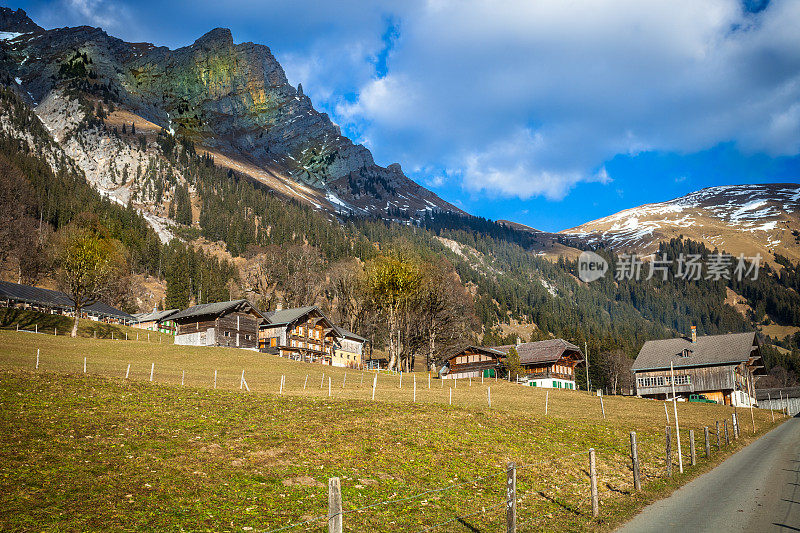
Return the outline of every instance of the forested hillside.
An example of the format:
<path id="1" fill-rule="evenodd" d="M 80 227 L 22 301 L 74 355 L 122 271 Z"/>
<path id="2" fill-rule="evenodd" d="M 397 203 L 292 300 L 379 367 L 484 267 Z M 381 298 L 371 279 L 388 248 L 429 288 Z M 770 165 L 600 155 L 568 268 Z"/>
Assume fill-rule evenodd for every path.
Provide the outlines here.
<path id="1" fill-rule="evenodd" d="M 105 123 L 114 104 L 78 93 L 84 108 L 92 108 L 91 120 L 82 120 L 72 135 L 109 140 L 139 153 L 143 164 L 139 184 L 125 206 L 107 199 L 89 184 L 79 168 L 43 126 L 34 112 L 11 90 L 1 92 L 3 133 L 0 142 L 0 185 L 4 222 L 2 259 L 5 276 L 31 283 L 49 278 L 54 266 L 48 262 L 49 233 L 59 231 L 83 212 L 93 213 L 126 248 L 130 275 L 149 277 L 167 286 L 163 305 L 169 308 L 245 296 L 264 309 L 317 303 L 338 322 L 371 340 L 376 350 L 386 346 L 394 327 L 402 362 L 432 361 L 465 343 L 499 344 L 522 340 L 562 337 L 589 349 L 592 382 L 599 387 L 618 376 L 613 354 L 634 355 L 645 340 L 688 333 L 694 323 L 701 334 L 734 332 L 772 324 L 789 328 L 800 323 L 799 266 L 778 255 L 775 268 L 763 267 L 758 280 L 614 280 L 612 276 L 587 284 L 577 279 L 577 263 L 563 256 L 554 261 L 541 254 L 552 238 L 487 220 L 454 213 L 431 212 L 422 219 L 403 224 L 368 217 L 338 217 L 279 196 L 246 175 L 221 167 L 191 140 L 162 130 L 147 134 Z M 396 264 L 409 264 L 415 292 L 397 304 L 397 323 L 391 327 L 385 318 L 388 304 L 373 292 L 375 276 Z M 769 340 L 780 344 L 784 351 L 768 350 L 767 366 L 784 369 L 779 378 L 791 383 L 798 369 L 798 335 Z M 659 254 L 711 254 L 702 244 L 675 239 L 660 246 Z M 145 216 L 153 206 L 162 211 L 173 240 L 164 244 Z M 111 302 L 134 311 L 137 303 L 133 282 Z M 745 312 L 727 304 L 731 290 L 748 304 Z M 559 236 L 557 244 L 574 249 L 587 247 Z M 609 261 L 613 273 L 617 262 L 611 250 L 598 249 Z M 113 181 L 128 182 L 127 167 Z"/>

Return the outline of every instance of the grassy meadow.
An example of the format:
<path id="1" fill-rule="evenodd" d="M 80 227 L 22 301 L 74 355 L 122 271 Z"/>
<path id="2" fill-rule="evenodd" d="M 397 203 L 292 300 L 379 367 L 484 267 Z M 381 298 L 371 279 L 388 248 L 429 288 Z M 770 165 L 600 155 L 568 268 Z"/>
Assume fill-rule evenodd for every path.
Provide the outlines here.
<path id="1" fill-rule="evenodd" d="M 579 391 L 537 389 L 491 380 L 430 380 L 425 372 L 402 376 L 378 374 L 375 401 L 371 401 L 374 373 L 330 368 L 237 349 L 180 347 L 168 344 L 45 335 L 0 330 L 0 510 L 0 530 L 92 531 L 97 530 L 273 531 L 298 522 L 310 522 L 285 531 L 325 531 L 325 520 L 313 520 L 327 512 L 327 478 L 341 477 L 345 531 L 500 531 L 504 522 L 505 465 L 512 460 L 518 465 L 518 531 L 609 529 L 774 426 L 769 411 L 754 410 L 755 435 L 749 411 L 739 409 L 742 437 L 705 460 L 702 427 L 731 416 L 733 408 L 706 404 L 678 403 L 685 472 L 665 478 L 664 433 L 666 422 L 663 402 L 621 397 L 604 397 L 605 420 L 598 397 Z M 601 505 L 600 519 L 591 518 L 588 476 L 588 449 L 596 449 Z M 644 491 L 633 493 L 628 432 L 636 430 Z M 696 430 L 698 466 L 690 468 L 688 430 Z M 250 392 L 239 388 L 243 369 Z M 37 348 L 40 352 L 40 369 L 35 369 Z"/>

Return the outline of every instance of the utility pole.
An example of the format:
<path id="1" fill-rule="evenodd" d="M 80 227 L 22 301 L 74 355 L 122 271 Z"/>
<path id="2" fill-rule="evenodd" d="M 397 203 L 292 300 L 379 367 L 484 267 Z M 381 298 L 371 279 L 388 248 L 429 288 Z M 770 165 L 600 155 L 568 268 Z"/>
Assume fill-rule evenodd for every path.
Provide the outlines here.
<path id="1" fill-rule="evenodd" d="M 591 394 L 591 389 L 589 377 L 589 364 L 588 349 L 587 342 L 585 342 L 584 351 L 586 366 L 585 364 L 586 370 L 587 393 Z"/>

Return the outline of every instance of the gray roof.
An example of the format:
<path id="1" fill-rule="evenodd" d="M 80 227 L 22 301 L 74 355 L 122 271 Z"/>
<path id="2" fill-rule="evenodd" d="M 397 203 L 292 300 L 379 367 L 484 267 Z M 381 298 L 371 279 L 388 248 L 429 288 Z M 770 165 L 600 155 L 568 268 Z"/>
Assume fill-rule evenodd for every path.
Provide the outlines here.
<path id="1" fill-rule="evenodd" d="M 231 301 L 210 303 L 206 304 L 201 304 L 190 307 L 171 316 L 170 319 L 174 320 L 199 317 L 204 316 L 219 316 L 231 312 L 248 308 L 252 310 L 259 316 L 263 318 L 265 316 L 260 312 L 246 299 L 240 299 Z"/>
<path id="2" fill-rule="evenodd" d="M 748 361 L 754 348 L 760 344 L 754 332 L 704 336 L 698 336 L 695 343 L 684 337 L 660 340 L 646 341 L 633 364 L 632 371 L 664 369 L 669 369 L 671 362 L 675 368 L 729 364 L 736 364 Z M 682 352 L 688 349 L 692 353 L 687 357 L 681 357 Z M 760 355 L 757 351 L 755 356 L 760 359 Z"/>
<path id="3" fill-rule="evenodd" d="M 267 312 L 264 315 L 270 325 L 281 325 L 290 324 L 315 309 L 325 316 L 315 305 L 303 307 L 284 309 Z"/>
<path id="4" fill-rule="evenodd" d="M 74 302 L 68 295 L 63 292 L 8 282 L 0 281 L 0 297 L 6 298 L 17 301 L 40 306 L 73 310 Z M 102 302 L 96 302 L 82 308 L 83 312 L 130 321 L 136 321 L 133 316 Z"/>
<path id="5" fill-rule="evenodd" d="M 574 353 L 580 356 L 578 363 L 584 360 L 583 354 L 579 347 L 562 339 L 549 339 L 547 340 L 510 345 L 496 346 L 493 348 L 507 355 L 511 348 L 515 348 L 520 357 L 520 363 L 525 364 L 551 363 L 557 361 L 567 352 Z"/>
<path id="6" fill-rule="evenodd" d="M 338 336 L 345 338 L 356 340 L 362 342 L 366 342 L 367 339 L 338 326 L 334 325 L 334 328 Z"/>
<path id="7" fill-rule="evenodd" d="M 179 309 L 170 309 L 172 310 L 153 311 L 153 312 L 133 314 L 138 322 L 159 322 L 164 320 L 179 312 Z"/>

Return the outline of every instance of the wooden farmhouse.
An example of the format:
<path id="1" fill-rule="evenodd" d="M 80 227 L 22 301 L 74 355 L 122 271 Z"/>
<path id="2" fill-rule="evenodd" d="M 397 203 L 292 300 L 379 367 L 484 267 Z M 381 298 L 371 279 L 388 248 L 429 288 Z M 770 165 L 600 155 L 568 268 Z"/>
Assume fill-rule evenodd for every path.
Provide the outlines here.
<path id="1" fill-rule="evenodd" d="M 549 339 L 541 341 L 492 347 L 496 350 L 503 353 L 505 358 L 512 347 L 516 349 L 525 373 L 524 383 L 533 387 L 560 388 L 572 390 L 576 389 L 575 378 L 576 366 L 586 360 L 580 348 L 562 339 Z"/>
<path id="2" fill-rule="evenodd" d="M 0 306 L 10 308 L 27 309 L 43 313 L 63 315 L 74 317 L 75 312 L 74 302 L 68 294 L 58 291 L 8 282 L 0 281 Z M 131 315 L 100 301 L 82 307 L 80 318 L 109 323 L 130 325 L 135 323 L 136 319 Z"/>
<path id="3" fill-rule="evenodd" d="M 495 377 L 499 374 L 502 367 L 502 359 L 504 355 L 502 352 L 492 348 L 476 346 L 469 346 L 445 358 L 444 371 L 439 374 L 444 378 L 462 379 L 461 378 Z"/>
<path id="4" fill-rule="evenodd" d="M 264 352 L 271 353 L 296 360 L 329 364 L 333 364 L 334 350 L 337 343 L 337 333 L 334 325 L 315 305 L 297 308 L 283 309 L 265 313 L 266 320 L 259 333 L 259 349 Z"/>
<path id="5" fill-rule="evenodd" d="M 195 305 L 175 314 L 170 317 L 176 326 L 175 344 L 182 345 L 207 346 L 220 346 L 258 349 L 259 326 L 265 320 L 263 315 L 245 299 L 232 301 Z"/>
<path id="6" fill-rule="evenodd" d="M 138 321 L 132 325 L 134 327 L 151 331 L 156 331 L 168 334 L 175 335 L 176 331 L 176 325 L 172 317 L 180 311 L 179 309 L 173 309 L 171 310 L 165 310 L 161 311 L 155 310 L 149 313 L 141 313 L 132 315 Z"/>
<path id="7" fill-rule="evenodd" d="M 760 351 L 760 342 L 755 332 L 706 336 L 697 336 L 693 327 L 692 337 L 647 341 L 639 353 L 632 368 L 636 378 L 637 394 L 642 397 L 662 399 L 672 398 L 672 386 L 670 364 L 674 367 L 675 393 L 678 398 L 686 398 L 691 394 L 702 394 L 708 399 L 729 405 L 740 406 L 756 405 L 755 394 L 755 377 L 765 374 Z"/>

